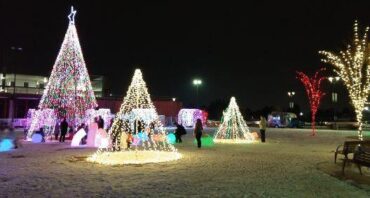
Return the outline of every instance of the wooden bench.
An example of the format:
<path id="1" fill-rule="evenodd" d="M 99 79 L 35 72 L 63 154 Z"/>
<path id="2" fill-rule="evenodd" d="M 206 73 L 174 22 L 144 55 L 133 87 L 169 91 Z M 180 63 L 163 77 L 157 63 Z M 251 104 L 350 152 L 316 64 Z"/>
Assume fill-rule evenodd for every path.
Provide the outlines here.
<path id="1" fill-rule="evenodd" d="M 347 162 L 352 162 L 357 165 L 358 168 L 361 175 L 362 175 L 362 172 L 361 167 L 363 166 L 370 167 L 370 146 L 369 142 L 363 142 L 356 146 L 355 151 L 353 157 L 353 159 L 344 159 L 343 162 L 342 172 L 344 175 L 344 169 Z"/>
<path id="2" fill-rule="evenodd" d="M 363 142 L 369 142 L 370 144 L 370 141 L 364 141 L 356 140 L 354 141 L 345 141 L 344 144 L 338 146 L 335 152 L 334 157 L 334 163 L 336 163 L 337 159 L 337 155 L 339 154 L 344 155 L 344 159 L 348 159 L 348 154 L 350 154 L 354 153 L 356 146 Z"/>

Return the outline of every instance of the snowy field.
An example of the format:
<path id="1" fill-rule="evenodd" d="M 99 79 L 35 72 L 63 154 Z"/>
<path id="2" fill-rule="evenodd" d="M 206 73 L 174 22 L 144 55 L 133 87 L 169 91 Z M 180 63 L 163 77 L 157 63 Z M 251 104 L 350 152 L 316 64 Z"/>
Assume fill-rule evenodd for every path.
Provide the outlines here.
<path id="1" fill-rule="evenodd" d="M 310 130 L 270 129 L 267 132 L 267 143 L 263 144 L 259 143 L 243 145 L 234 145 L 220 144 L 200 149 L 195 146 L 190 132 L 184 136 L 184 143 L 175 145 L 183 155 L 182 159 L 168 163 L 119 166 L 106 166 L 86 162 L 85 158 L 93 153 L 96 149 L 82 148 L 70 148 L 67 143 L 63 144 L 56 143 L 38 144 L 24 143 L 22 148 L 13 151 L 0 153 L 0 197 L 191 197 L 338 197 L 370 197 L 370 172 L 367 168 L 363 168 L 364 175 L 360 176 L 356 166 L 347 166 L 345 178 L 341 174 L 341 161 L 337 164 L 333 163 L 333 153 L 337 145 L 356 136 L 356 132 L 318 131 L 318 137 L 309 137 Z M 212 129 L 207 131 L 212 134 Z"/>

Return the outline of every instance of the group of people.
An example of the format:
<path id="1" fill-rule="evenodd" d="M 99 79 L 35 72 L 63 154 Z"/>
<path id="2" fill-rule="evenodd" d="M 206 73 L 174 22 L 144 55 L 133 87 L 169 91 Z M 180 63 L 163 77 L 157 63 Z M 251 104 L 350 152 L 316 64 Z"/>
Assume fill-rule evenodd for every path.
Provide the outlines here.
<path id="1" fill-rule="evenodd" d="M 194 130 L 194 132 L 193 134 L 197 141 L 197 147 L 200 148 L 201 148 L 201 139 L 203 132 L 203 126 L 201 120 L 202 119 L 197 119 Z M 177 127 L 175 131 L 176 143 L 182 143 L 182 141 L 181 136 L 186 134 L 186 130 L 185 129 L 181 124 L 175 123 L 176 127 Z"/>
<path id="2" fill-rule="evenodd" d="M 68 123 L 66 118 L 63 118 L 61 122 L 56 125 L 54 132 L 55 140 L 59 140 L 59 142 L 65 142 L 66 136 L 69 128 L 69 136 L 68 134 L 69 139 L 72 139 L 75 132 L 77 132 L 81 129 L 84 129 L 87 134 L 89 130 L 87 125 L 83 123 L 78 126 L 76 130 L 77 131 L 74 131 L 72 126 L 69 126 L 69 123 Z M 104 128 L 104 120 L 101 116 L 94 118 L 94 122 L 97 124 L 98 128 Z M 85 136 L 82 143 L 86 143 L 87 136 Z"/>
<path id="3" fill-rule="evenodd" d="M 67 132 L 69 127 L 70 131 L 69 138 L 72 139 L 74 131 L 72 127 L 70 127 L 66 119 L 67 118 L 63 118 L 61 122 L 57 124 L 54 134 L 55 136 L 55 140 L 59 140 L 59 142 L 65 142 Z M 202 144 L 201 139 L 203 132 L 203 127 L 201 119 L 197 119 L 194 129 L 193 134 L 197 142 L 197 147 L 200 148 Z M 186 134 L 186 130 L 180 123 L 175 123 L 176 127 L 175 134 L 176 139 L 176 143 L 182 143 L 181 136 Z M 267 122 L 264 116 L 261 116 L 259 124 L 260 132 L 261 142 L 265 143 L 265 133 L 267 125 Z M 95 137 L 95 134 L 89 134 L 89 130 L 87 125 L 82 124 L 77 128 L 76 132 L 83 128 L 87 134 L 83 139 L 81 143 L 86 144 L 87 137 L 90 135 Z M 95 124 L 97 125 L 97 129 L 104 129 L 104 119 L 100 116 L 94 119 Z M 128 132 L 126 140 L 127 148 L 130 148 L 131 144 L 132 144 L 134 139 L 132 133 Z M 41 128 L 39 133 L 42 133 L 44 139 L 43 129 Z M 139 132 L 140 131 L 141 125 L 137 126 Z M 148 136 L 152 135 L 149 131 Z M 60 136 L 58 135 L 60 131 Z M 151 130 L 151 127 L 148 128 Z"/>
<path id="4" fill-rule="evenodd" d="M 201 144 L 201 139 L 203 132 L 203 126 L 201 120 L 202 119 L 197 119 L 194 130 L 194 132 L 193 134 L 196 139 L 198 148 L 201 148 L 202 142 Z M 266 139 L 266 135 L 267 121 L 265 117 L 261 115 L 259 125 L 261 141 L 263 143 L 265 143 Z M 185 128 L 181 125 L 177 123 L 176 124 L 177 128 L 175 132 L 176 140 L 177 143 L 181 143 L 182 142 L 181 137 L 182 135 L 186 134 L 186 132 Z"/>

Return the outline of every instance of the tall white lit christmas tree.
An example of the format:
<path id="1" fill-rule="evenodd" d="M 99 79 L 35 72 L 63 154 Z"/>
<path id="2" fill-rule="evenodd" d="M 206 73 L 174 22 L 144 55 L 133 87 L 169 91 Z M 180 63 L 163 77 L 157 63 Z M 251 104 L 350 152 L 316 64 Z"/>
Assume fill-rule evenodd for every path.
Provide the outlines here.
<path id="1" fill-rule="evenodd" d="M 249 132 L 249 129 L 241 113 L 234 97 L 231 97 L 230 102 L 228 107 L 223 113 L 223 117 L 220 125 L 214 136 L 214 142 L 219 143 L 250 143 L 254 141 L 255 141 L 255 139 L 253 135 Z"/>
<path id="2" fill-rule="evenodd" d="M 76 12 L 72 6 L 71 11 L 68 17 L 69 19 L 69 25 L 65 37 L 58 55 L 52 70 L 51 75 L 44 91 L 38 107 L 39 109 L 32 121 L 29 131 L 31 133 L 39 127 L 42 120 L 41 115 L 43 110 L 49 109 L 53 109 L 57 119 L 66 118 L 70 125 L 76 125 L 83 121 L 86 110 L 95 108 L 97 105 L 96 99 L 93 91 L 79 41 L 75 23 L 75 18 Z"/>
<path id="3" fill-rule="evenodd" d="M 130 85 L 121 105 L 120 110 L 117 114 L 109 131 L 109 134 L 112 139 L 112 148 L 114 152 L 106 151 L 103 149 L 99 149 L 95 154 L 88 158 L 88 161 L 111 165 L 116 164 L 130 164 L 149 163 L 169 161 L 181 158 L 181 154 L 179 154 L 174 146 L 168 143 L 165 131 L 150 97 L 140 69 L 136 69 Z"/>

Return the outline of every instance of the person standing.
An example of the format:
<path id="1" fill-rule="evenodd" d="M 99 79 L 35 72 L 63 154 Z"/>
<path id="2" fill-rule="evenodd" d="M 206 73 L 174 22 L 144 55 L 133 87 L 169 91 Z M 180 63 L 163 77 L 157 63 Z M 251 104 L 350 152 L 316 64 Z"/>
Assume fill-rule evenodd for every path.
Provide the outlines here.
<path id="1" fill-rule="evenodd" d="M 59 142 L 64 142 L 65 140 L 65 136 L 67 132 L 68 128 L 68 124 L 65 117 L 64 119 L 63 117 L 63 120 L 60 125 L 61 136 L 60 137 Z"/>
<path id="2" fill-rule="evenodd" d="M 104 129 L 104 122 L 103 118 L 99 115 L 98 122 L 98 129 Z"/>
<path id="3" fill-rule="evenodd" d="M 202 133 L 203 129 L 201 120 L 199 119 L 197 119 L 194 131 L 194 136 L 196 137 L 197 143 L 198 148 L 201 148 L 201 141 Z"/>
<path id="4" fill-rule="evenodd" d="M 262 142 L 264 143 L 265 141 L 265 134 L 266 130 L 267 122 L 264 116 L 260 116 L 259 129 L 260 129 L 261 141 Z"/>
<path id="5" fill-rule="evenodd" d="M 56 142 L 57 140 L 58 142 L 58 139 L 60 131 L 60 122 L 57 121 L 54 132 Z"/>
<path id="6" fill-rule="evenodd" d="M 90 147 L 96 147 L 95 143 L 96 135 L 98 128 L 98 119 L 97 117 L 92 121 L 91 121 L 88 127 L 87 138 L 87 145 Z"/>
<path id="7" fill-rule="evenodd" d="M 182 143 L 182 141 L 181 136 L 185 134 L 186 134 L 186 130 L 185 129 L 181 124 L 175 123 L 177 128 L 175 131 L 176 141 L 176 143 Z"/>

